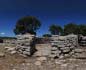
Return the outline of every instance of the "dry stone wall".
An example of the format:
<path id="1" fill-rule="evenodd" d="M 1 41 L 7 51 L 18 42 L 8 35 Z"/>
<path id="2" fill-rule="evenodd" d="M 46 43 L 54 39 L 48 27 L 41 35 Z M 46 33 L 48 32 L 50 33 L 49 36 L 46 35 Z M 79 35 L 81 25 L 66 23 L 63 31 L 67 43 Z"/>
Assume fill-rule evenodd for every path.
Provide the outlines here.
<path id="1" fill-rule="evenodd" d="M 29 56 L 33 54 L 35 51 L 35 43 L 34 42 L 35 36 L 30 34 L 26 34 L 22 35 L 18 35 L 16 36 L 17 38 L 17 42 L 16 51 L 21 54 L 25 56 L 25 55 Z"/>
<path id="2" fill-rule="evenodd" d="M 62 58 L 74 56 L 75 57 L 79 57 L 80 56 L 81 58 L 81 54 L 79 53 L 84 52 L 80 49 L 77 49 L 78 43 L 78 36 L 77 35 L 73 35 L 61 36 L 55 35 L 50 38 L 51 40 L 49 45 L 49 43 L 47 44 L 36 44 L 36 47 L 35 44 L 35 36 L 30 34 L 26 34 L 22 35 L 18 35 L 15 37 L 17 37 L 17 41 L 16 44 L 17 42 L 16 50 L 18 53 L 24 56 L 28 56 L 32 55 L 36 57 L 40 56 L 38 57 L 43 57 L 58 58 Z M 12 53 L 14 53 L 13 51 Z M 84 53 L 83 54 L 84 56 Z"/>
<path id="3" fill-rule="evenodd" d="M 54 35 L 51 37 L 50 38 L 51 42 L 50 40 L 50 43 L 44 44 L 36 44 L 35 41 L 36 37 L 35 39 L 35 35 L 28 34 L 25 34 L 21 35 L 17 35 L 16 38 L 17 38 L 16 43 L 17 44 L 16 48 L 14 47 L 5 47 L 6 50 L 12 54 L 19 53 L 21 55 L 26 57 L 27 56 L 31 56 L 32 55 L 36 57 L 44 57 L 42 58 L 46 57 L 55 58 L 59 58 L 72 57 L 70 56 L 77 58 L 86 58 L 85 53 L 86 55 L 86 50 L 82 50 L 82 48 L 77 47 L 78 45 L 78 36 L 76 35 L 70 34 L 72 35 L 62 36 Z M 84 40 L 86 39 L 86 37 L 81 38 Z"/>
<path id="4" fill-rule="evenodd" d="M 52 47 L 51 51 L 51 55 L 49 56 L 54 57 L 62 58 L 65 57 L 70 57 L 71 56 L 76 52 L 74 51 L 78 44 L 78 39 L 77 35 L 72 35 L 62 36 L 58 36 L 54 35 L 56 36 L 52 36 L 51 41 L 52 39 L 51 43 Z"/>
<path id="5" fill-rule="evenodd" d="M 42 44 L 36 45 L 37 52 L 33 55 L 36 56 L 42 56 L 40 57 L 44 56 L 45 58 L 45 56 L 53 58 L 60 58 L 69 57 L 75 54 L 75 49 L 78 45 L 78 39 L 77 35 L 73 35 L 61 36 L 55 35 L 51 37 L 51 41 L 50 44 Z"/>

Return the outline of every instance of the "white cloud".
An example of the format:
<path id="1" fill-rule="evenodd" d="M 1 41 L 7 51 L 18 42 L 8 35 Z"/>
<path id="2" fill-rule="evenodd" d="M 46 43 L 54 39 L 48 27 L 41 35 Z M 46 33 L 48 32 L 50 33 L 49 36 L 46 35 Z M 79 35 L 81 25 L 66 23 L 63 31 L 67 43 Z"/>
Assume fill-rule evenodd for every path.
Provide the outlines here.
<path id="1" fill-rule="evenodd" d="M 5 35 L 5 33 L 3 32 L 0 33 L 1 35 Z"/>

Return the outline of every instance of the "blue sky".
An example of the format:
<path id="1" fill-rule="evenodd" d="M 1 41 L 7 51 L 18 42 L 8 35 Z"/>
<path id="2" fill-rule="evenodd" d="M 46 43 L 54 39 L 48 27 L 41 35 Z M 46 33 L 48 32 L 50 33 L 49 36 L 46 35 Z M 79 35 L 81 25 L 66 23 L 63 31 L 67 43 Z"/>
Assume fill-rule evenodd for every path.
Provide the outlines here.
<path id="1" fill-rule="evenodd" d="M 14 35 L 13 30 L 18 19 L 24 16 L 31 15 L 31 16 L 35 16 L 41 21 L 42 25 L 40 29 L 38 30 L 37 34 L 40 35 L 44 34 L 45 33 L 50 33 L 48 32 L 48 28 L 51 24 L 55 24 L 63 26 L 68 23 L 71 22 L 73 22 L 77 24 L 86 24 L 86 0 L 0 0 L 0 36 L 15 36 L 15 33 Z"/>

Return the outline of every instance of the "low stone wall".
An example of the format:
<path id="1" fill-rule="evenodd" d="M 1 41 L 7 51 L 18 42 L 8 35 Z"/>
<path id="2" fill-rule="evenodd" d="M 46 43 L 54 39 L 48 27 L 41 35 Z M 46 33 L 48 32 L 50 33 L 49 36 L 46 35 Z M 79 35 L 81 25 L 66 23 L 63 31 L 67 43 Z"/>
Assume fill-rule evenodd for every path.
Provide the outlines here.
<path id="1" fill-rule="evenodd" d="M 59 36 L 54 39 L 52 36 L 52 38 L 51 45 L 52 43 L 51 55 L 49 56 L 54 57 L 62 58 L 65 57 L 69 57 L 73 55 L 74 53 L 74 51 L 78 44 L 78 39 L 77 35 L 68 35 L 66 36 Z"/>
<path id="2" fill-rule="evenodd" d="M 17 42 L 16 51 L 21 54 L 25 56 L 25 55 L 29 56 L 33 54 L 35 50 L 35 45 L 34 40 L 35 36 L 33 35 L 27 34 L 23 34 L 25 35 L 17 35 Z"/>
<path id="3" fill-rule="evenodd" d="M 36 46 L 37 52 L 33 55 L 36 56 L 42 56 L 40 57 L 44 56 L 54 58 L 59 58 L 70 57 L 75 54 L 76 49 L 75 51 L 76 47 L 77 49 L 78 43 L 78 36 L 77 35 L 73 35 L 61 36 L 55 36 L 57 35 L 51 37 L 51 43 L 49 44 L 37 44 Z"/>
<path id="4" fill-rule="evenodd" d="M 74 56 L 74 57 L 78 56 L 78 57 L 82 55 L 81 53 L 83 52 L 81 49 L 77 49 L 78 47 L 77 48 L 78 44 L 78 36 L 77 35 L 73 35 L 61 36 L 56 36 L 56 35 L 51 37 L 50 40 L 51 38 L 51 42 L 47 44 L 36 44 L 35 46 L 35 36 L 33 35 L 27 34 L 23 34 L 25 35 L 17 35 L 17 40 L 16 44 L 17 44 L 16 48 L 10 49 L 12 53 L 12 54 L 16 52 L 17 51 L 17 53 L 18 53 L 24 56 L 28 56 L 32 55 L 36 57 L 43 57 L 58 58 L 62 58 Z M 83 58 L 84 56 L 84 54 L 86 53 L 83 53 Z M 14 51 L 15 49 L 16 51 Z"/>
<path id="5" fill-rule="evenodd" d="M 33 53 L 35 54 L 32 56 L 42 56 L 54 58 L 57 57 L 57 58 L 70 57 L 71 56 L 76 52 L 74 51 L 77 46 L 78 42 L 78 38 L 77 35 L 73 35 L 61 36 L 56 36 L 56 35 L 51 37 L 51 43 L 49 44 L 38 44 L 36 45 L 37 52 L 34 53 L 35 47 L 35 46 L 31 46 L 32 42 L 33 44 L 34 45 L 33 40 L 34 42 L 34 35 L 27 34 L 23 35 L 18 35 L 17 38 L 17 45 L 16 49 L 18 52 L 19 53 L 23 55 L 31 55 Z"/>

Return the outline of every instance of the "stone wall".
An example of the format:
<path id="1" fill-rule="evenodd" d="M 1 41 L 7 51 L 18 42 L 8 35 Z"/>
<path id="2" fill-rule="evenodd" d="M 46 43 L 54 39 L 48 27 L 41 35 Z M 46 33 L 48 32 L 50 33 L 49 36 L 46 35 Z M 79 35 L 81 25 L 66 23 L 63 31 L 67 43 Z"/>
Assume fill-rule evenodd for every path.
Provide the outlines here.
<path id="1" fill-rule="evenodd" d="M 77 35 L 68 35 L 66 36 L 59 36 L 55 37 L 57 36 L 52 36 L 51 39 L 52 39 L 51 44 L 52 45 L 51 54 L 50 56 L 53 57 L 63 58 L 64 57 L 69 57 L 73 55 L 74 53 L 75 48 L 78 46 L 78 39 Z"/>
<path id="2" fill-rule="evenodd" d="M 15 37 L 17 37 L 17 41 L 16 44 L 17 42 L 16 50 L 18 53 L 24 56 L 28 56 L 32 55 L 36 57 L 40 56 L 38 57 L 43 57 L 58 58 L 62 58 L 74 56 L 79 55 L 77 52 L 81 52 L 81 50 L 79 49 L 77 49 L 78 43 L 78 36 L 76 35 L 70 34 L 72 35 L 62 36 L 54 35 L 51 37 L 49 38 L 51 39 L 50 43 L 46 44 L 36 44 L 35 46 L 35 36 L 30 34 L 26 34 L 22 35 L 18 35 Z"/>
<path id="3" fill-rule="evenodd" d="M 23 35 L 19 35 L 15 36 L 17 37 L 17 42 L 16 51 L 22 55 L 27 56 L 25 55 L 29 56 L 31 55 L 35 52 L 36 48 L 35 50 L 35 44 L 34 39 L 35 41 L 35 36 L 30 34 L 25 34 Z"/>
<path id="4" fill-rule="evenodd" d="M 24 57 L 28 56 L 32 56 L 32 55 L 36 57 L 45 57 L 56 58 L 60 58 L 71 57 L 72 56 L 76 58 L 86 58 L 84 55 L 86 54 L 86 51 L 81 49 L 82 48 L 77 47 L 78 45 L 78 36 L 77 35 L 73 35 L 73 34 L 65 36 L 54 35 L 48 39 L 51 40 L 49 43 L 45 44 L 36 44 L 36 40 L 35 35 L 28 34 L 24 34 L 22 35 L 17 35 L 16 38 L 17 38 L 16 43 L 17 44 L 16 48 L 14 47 L 12 47 L 8 48 L 10 47 L 6 47 L 4 48 L 9 50 L 8 51 L 12 54 L 19 53 L 21 55 L 26 56 Z M 85 38 L 86 37 L 81 38 L 84 40 Z"/>
<path id="5" fill-rule="evenodd" d="M 54 35 L 50 38 L 51 40 L 50 44 L 37 44 L 36 46 L 37 52 L 33 55 L 36 56 L 45 56 L 53 58 L 57 57 L 55 58 L 60 58 L 69 57 L 75 54 L 75 49 L 78 45 L 78 39 L 77 35 L 72 35 L 62 36 Z"/>

